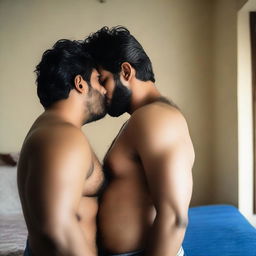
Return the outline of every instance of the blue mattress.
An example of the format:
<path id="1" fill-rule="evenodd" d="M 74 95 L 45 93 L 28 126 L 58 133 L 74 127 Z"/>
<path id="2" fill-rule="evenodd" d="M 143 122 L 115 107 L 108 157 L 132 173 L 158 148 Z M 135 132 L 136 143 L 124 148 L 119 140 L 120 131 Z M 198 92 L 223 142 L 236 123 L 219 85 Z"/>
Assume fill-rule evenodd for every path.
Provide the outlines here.
<path id="1" fill-rule="evenodd" d="M 183 244 L 184 250 L 188 256 L 256 256 L 256 230 L 234 206 L 224 205 L 214 205 L 210 206 L 203 206 L 190 208 L 189 213 L 189 223 Z"/>

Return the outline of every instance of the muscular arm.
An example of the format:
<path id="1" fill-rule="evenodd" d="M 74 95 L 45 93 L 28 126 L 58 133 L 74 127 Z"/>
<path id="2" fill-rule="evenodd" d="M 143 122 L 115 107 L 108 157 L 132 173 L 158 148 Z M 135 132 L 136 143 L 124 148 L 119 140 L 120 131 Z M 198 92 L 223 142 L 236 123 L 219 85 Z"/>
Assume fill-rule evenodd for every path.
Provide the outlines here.
<path id="1" fill-rule="evenodd" d="M 175 256 L 181 246 L 184 236 L 188 219 L 188 209 L 192 191 L 192 176 L 191 171 L 194 159 L 194 153 L 192 144 L 189 135 L 186 123 L 182 115 L 175 109 L 166 108 L 159 106 L 153 106 L 138 113 L 135 121 L 137 130 L 136 147 L 144 168 L 147 181 L 149 188 L 156 210 L 156 217 L 150 232 L 149 239 L 146 250 L 146 255 L 155 256 Z"/>
<path id="2" fill-rule="evenodd" d="M 78 208 L 81 198 L 86 175 L 89 170 L 91 163 L 91 152 L 87 141 L 80 131 L 75 128 L 64 128 L 51 131 L 51 136 L 42 137 L 44 141 L 40 140 L 34 151 L 31 164 L 32 168 L 27 187 L 27 197 L 30 198 L 29 203 L 29 207 L 34 217 L 34 227 L 41 236 L 40 243 L 40 248 L 34 248 L 36 255 L 61 256 L 96 256 L 96 249 L 91 247 L 87 243 L 79 224 L 77 213 Z"/>

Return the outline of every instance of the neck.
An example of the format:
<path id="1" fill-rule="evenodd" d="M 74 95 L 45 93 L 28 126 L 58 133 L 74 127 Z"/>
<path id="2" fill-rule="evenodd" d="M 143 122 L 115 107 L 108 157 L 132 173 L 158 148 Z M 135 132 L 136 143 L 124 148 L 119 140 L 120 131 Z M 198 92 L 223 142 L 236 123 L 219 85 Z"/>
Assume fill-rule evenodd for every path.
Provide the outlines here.
<path id="1" fill-rule="evenodd" d="M 80 129 L 89 117 L 87 112 L 85 110 L 85 105 L 81 100 L 73 96 L 71 91 L 68 99 L 61 100 L 55 103 L 48 109 L 44 112 L 46 113 L 54 116 L 65 122 L 69 123 Z"/>
<path id="2" fill-rule="evenodd" d="M 156 88 L 153 82 L 149 81 L 145 82 L 141 81 L 139 82 L 138 82 L 130 89 L 132 89 L 132 93 L 131 106 L 130 111 L 127 113 L 131 114 L 138 109 L 157 100 L 161 95 L 159 91 Z"/>

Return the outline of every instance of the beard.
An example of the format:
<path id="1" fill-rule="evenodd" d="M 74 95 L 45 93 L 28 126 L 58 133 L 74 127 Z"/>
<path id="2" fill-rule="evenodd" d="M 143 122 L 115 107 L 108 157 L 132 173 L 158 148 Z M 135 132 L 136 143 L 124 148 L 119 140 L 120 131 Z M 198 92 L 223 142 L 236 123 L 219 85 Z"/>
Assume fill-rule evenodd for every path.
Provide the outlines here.
<path id="1" fill-rule="evenodd" d="M 88 109 L 89 115 L 89 116 L 85 123 L 89 123 L 100 119 L 104 117 L 107 113 L 106 104 L 106 100 L 105 96 L 98 92 L 98 91 L 91 87 L 89 87 L 88 98 L 89 96 L 89 98 L 86 103 L 86 108 Z"/>
<path id="2" fill-rule="evenodd" d="M 131 97 L 132 95 L 131 90 L 130 90 L 124 85 L 122 83 L 118 74 L 114 74 L 115 87 L 114 90 L 112 98 L 110 103 L 107 107 L 107 111 L 109 115 L 113 117 L 117 117 L 130 110 L 131 102 Z"/>

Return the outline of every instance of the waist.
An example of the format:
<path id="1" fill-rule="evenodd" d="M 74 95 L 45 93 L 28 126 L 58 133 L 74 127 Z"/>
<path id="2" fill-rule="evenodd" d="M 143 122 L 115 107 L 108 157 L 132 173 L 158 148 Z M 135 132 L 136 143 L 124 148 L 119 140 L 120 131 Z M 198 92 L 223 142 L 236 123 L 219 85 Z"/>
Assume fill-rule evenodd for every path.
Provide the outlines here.
<path id="1" fill-rule="evenodd" d="M 96 220 L 98 209 L 98 202 L 97 198 L 86 197 L 82 197 L 80 201 L 79 207 L 76 214 L 77 220 L 83 234 L 86 240 L 89 243 L 95 244 L 96 240 L 96 235 L 97 225 Z M 36 221 L 32 221 L 36 219 L 31 214 L 34 212 L 28 212 L 27 210 L 25 217 L 29 235 L 29 241 L 33 251 L 34 248 L 40 248 L 43 250 L 48 247 L 45 243 L 45 237 L 50 234 L 44 232 L 44 222 Z"/>
<path id="2" fill-rule="evenodd" d="M 135 251 L 139 248 L 143 248 L 149 231 L 152 225 L 156 215 L 155 210 L 149 195 L 143 186 L 134 186 L 134 184 L 119 182 L 112 182 L 107 188 L 101 199 L 98 215 L 98 226 L 100 242 L 103 247 L 109 251 L 114 252 L 118 252 Z"/>

